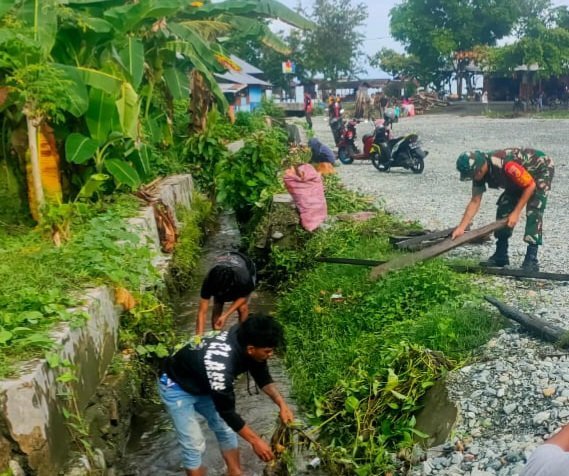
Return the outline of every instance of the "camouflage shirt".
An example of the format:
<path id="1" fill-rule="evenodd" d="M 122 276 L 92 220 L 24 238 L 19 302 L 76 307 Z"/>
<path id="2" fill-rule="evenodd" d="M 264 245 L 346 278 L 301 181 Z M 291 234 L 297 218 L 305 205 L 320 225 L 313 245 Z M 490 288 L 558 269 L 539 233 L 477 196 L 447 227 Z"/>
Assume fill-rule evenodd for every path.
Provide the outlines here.
<path id="1" fill-rule="evenodd" d="M 485 192 L 488 188 L 500 188 L 508 190 L 524 189 L 534 181 L 537 189 L 546 192 L 550 189 L 554 171 L 554 165 L 553 160 L 540 150 L 528 148 L 508 148 L 489 152 L 489 169 L 481 181 L 473 181 L 473 195 L 479 195 Z"/>

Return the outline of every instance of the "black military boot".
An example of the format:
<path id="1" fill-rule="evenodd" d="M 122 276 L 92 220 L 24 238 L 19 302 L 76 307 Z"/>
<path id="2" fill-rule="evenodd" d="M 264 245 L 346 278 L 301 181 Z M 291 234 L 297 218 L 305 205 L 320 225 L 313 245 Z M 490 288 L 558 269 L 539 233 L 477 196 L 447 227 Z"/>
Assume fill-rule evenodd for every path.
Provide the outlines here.
<path id="1" fill-rule="evenodd" d="M 509 243 L 507 238 L 499 238 L 496 242 L 496 250 L 494 254 L 490 256 L 488 260 L 480 262 L 480 266 L 493 267 L 503 267 L 509 265 L 508 246 Z"/>
<path id="2" fill-rule="evenodd" d="M 535 272 L 539 272 L 539 265 L 537 257 L 538 249 L 538 245 L 531 244 L 527 246 L 526 254 L 522 265 L 522 269 L 526 271 Z"/>

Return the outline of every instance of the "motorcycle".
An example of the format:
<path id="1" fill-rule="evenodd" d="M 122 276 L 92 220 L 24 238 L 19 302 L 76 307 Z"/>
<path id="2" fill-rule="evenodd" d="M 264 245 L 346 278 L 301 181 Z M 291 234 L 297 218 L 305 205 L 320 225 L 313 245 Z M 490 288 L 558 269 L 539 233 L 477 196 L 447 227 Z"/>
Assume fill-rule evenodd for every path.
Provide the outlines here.
<path id="1" fill-rule="evenodd" d="M 351 164 L 355 158 L 360 152 L 355 144 L 355 140 L 357 139 L 357 132 L 356 128 L 359 121 L 352 119 L 345 124 L 344 124 L 343 120 L 337 133 L 338 137 L 336 144 L 338 148 L 338 159 L 344 164 Z"/>
<path id="2" fill-rule="evenodd" d="M 392 123 L 390 119 L 386 118 L 384 124 L 376 128 L 375 135 L 374 145 L 371 152 L 371 159 L 372 163 L 376 169 L 382 172 L 387 172 L 393 167 L 402 167 L 410 170 L 416 174 L 422 173 L 424 169 L 424 159 L 428 156 L 428 151 L 423 150 L 417 134 L 409 134 L 395 138 L 390 137 L 391 133 L 390 127 Z"/>

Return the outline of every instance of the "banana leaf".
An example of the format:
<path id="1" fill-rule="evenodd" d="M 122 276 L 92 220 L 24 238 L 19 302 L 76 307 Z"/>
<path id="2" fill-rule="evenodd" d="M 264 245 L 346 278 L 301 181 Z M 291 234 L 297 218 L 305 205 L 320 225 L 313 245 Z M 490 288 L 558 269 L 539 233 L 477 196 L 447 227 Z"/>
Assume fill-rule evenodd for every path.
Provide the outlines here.
<path id="1" fill-rule="evenodd" d="M 98 148 L 98 142 L 95 140 L 78 133 L 71 133 L 67 138 L 65 144 L 65 156 L 67 161 L 76 164 L 82 164 L 84 163 L 94 156 Z"/>
<path id="2" fill-rule="evenodd" d="M 165 69 L 163 75 L 167 86 L 169 90 L 172 95 L 173 99 L 187 99 L 190 94 L 190 88 L 188 74 L 181 71 L 174 67 Z"/>
<path id="3" fill-rule="evenodd" d="M 44 56 L 48 56 L 55 43 L 57 31 L 57 14 L 55 0 L 24 0 L 16 10 L 16 17 L 24 23 L 32 28 L 34 40 L 39 44 Z"/>
<path id="4" fill-rule="evenodd" d="M 124 5 L 112 8 L 105 11 L 104 16 L 108 21 L 112 23 L 117 30 L 121 32 L 129 32 L 134 30 L 143 22 L 147 20 L 156 20 L 165 17 L 169 17 L 186 7 L 188 3 L 181 0 L 141 0 L 137 3 Z"/>
<path id="5" fill-rule="evenodd" d="M 203 6 L 198 9 L 190 11 L 193 17 L 200 18 L 216 16 L 225 14 L 259 18 L 270 18 L 277 19 L 294 27 L 302 29 L 310 29 L 314 28 L 315 24 L 276 0 L 227 0 L 222 2 L 212 3 Z"/>
<path id="6" fill-rule="evenodd" d="M 256 39 L 260 39 L 266 46 L 282 54 L 290 54 L 290 48 L 279 36 L 272 32 L 266 24 L 258 20 L 241 16 L 231 16 L 227 15 L 220 18 L 220 19 L 230 24 L 234 30 L 245 37 Z"/>
<path id="7" fill-rule="evenodd" d="M 140 177 L 144 180 L 150 179 L 151 173 L 151 161 L 152 153 L 149 147 L 145 144 L 141 144 L 138 150 L 134 150 L 134 152 L 128 156 L 128 160 L 132 162 Z"/>
<path id="8" fill-rule="evenodd" d="M 121 95 L 115 103 L 117 109 L 122 130 L 125 135 L 134 139 L 138 138 L 138 120 L 140 112 L 140 102 L 138 96 L 130 83 L 124 82 L 122 86 L 122 90 Z"/>
<path id="9" fill-rule="evenodd" d="M 140 86 L 142 80 L 144 69 L 144 47 L 142 41 L 131 36 L 128 36 L 128 44 L 126 48 L 122 49 L 119 53 L 121 63 L 131 78 L 133 87 L 136 89 Z"/>
<path id="10" fill-rule="evenodd" d="M 66 71 L 71 71 L 77 73 L 86 86 L 87 85 L 102 91 L 116 98 L 121 92 L 124 79 L 102 71 L 90 68 L 80 66 L 76 67 L 62 64 L 56 64 L 55 66 Z"/>
<path id="11" fill-rule="evenodd" d="M 105 183 L 110 177 L 106 174 L 97 173 L 90 176 L 87 181 L 80 190 L 76 198 L 79 199 L 89 199 L 96 193 L 100 190 Z"/>
<path id="12" fill-rule="evenodd" d="M 117 108 L 113 98 L 101 90 L 93 88 L 90 92 L 89 97 L 89 107 L 85 115 L 86 122 L 91 136 L 94 139 L 101 145 L 105 143 L 111 131 L 116 131 L 119 122 Z"/>
<path id="13" fill-rule="evenodd" d="M 106 169 L 113 177 L 118 184 L 123 184 L 134 190 L 140 186 L 142 182 L 137 172 L 130 164 L 123 160 L 117 159 L 107 159 L 104 164 Z"/>
<path id="14" fill-rule="evenodd" d="M 87 111 L 89 103 L 88 91 L 79 74 L 72 69 L 65 69 L 64 72 L 71 85 L 68 91 L 69 105 L 70 103 L 69 112 L 76 117 L 80 117 Z"/>

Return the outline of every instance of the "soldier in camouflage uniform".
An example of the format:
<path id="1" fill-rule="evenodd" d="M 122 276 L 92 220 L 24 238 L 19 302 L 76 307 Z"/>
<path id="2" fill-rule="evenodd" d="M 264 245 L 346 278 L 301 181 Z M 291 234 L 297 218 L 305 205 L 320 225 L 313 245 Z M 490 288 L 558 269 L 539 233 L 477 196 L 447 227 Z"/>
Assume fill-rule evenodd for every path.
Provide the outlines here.
<path id="1" fill-rule="evenodd" d="M 481 203 L 482 195 L 488 188 L 500 188 L 505 190 L 499 198 L 497 204 L 497 219 L 507 218 L 507 226 L 496 232 L 496 251 L 483 265 L 503 267 L 509 264 L 508 249 L 508 241 L 524 207 L 526 207 L 526 223 L 524 240 L 528 245 L 522 268 L 531 271 L 538 271 L 539 267 L 537 258 L 538 246 L 542 244 L 542 228 L 543 216 L 547 202 L 547 194 L 550 189 L 554 173 L 554 161 L 542 151 L 529 148 L 511 148 L 488 152 L 474 151 L 461 154 L 457 160 L 457 167 L 462 180 L 473 180 L 472 198 L 467 206 L 462 220 L 451 236 L 454 239 L 461 236 L 478 211 Z"/>

